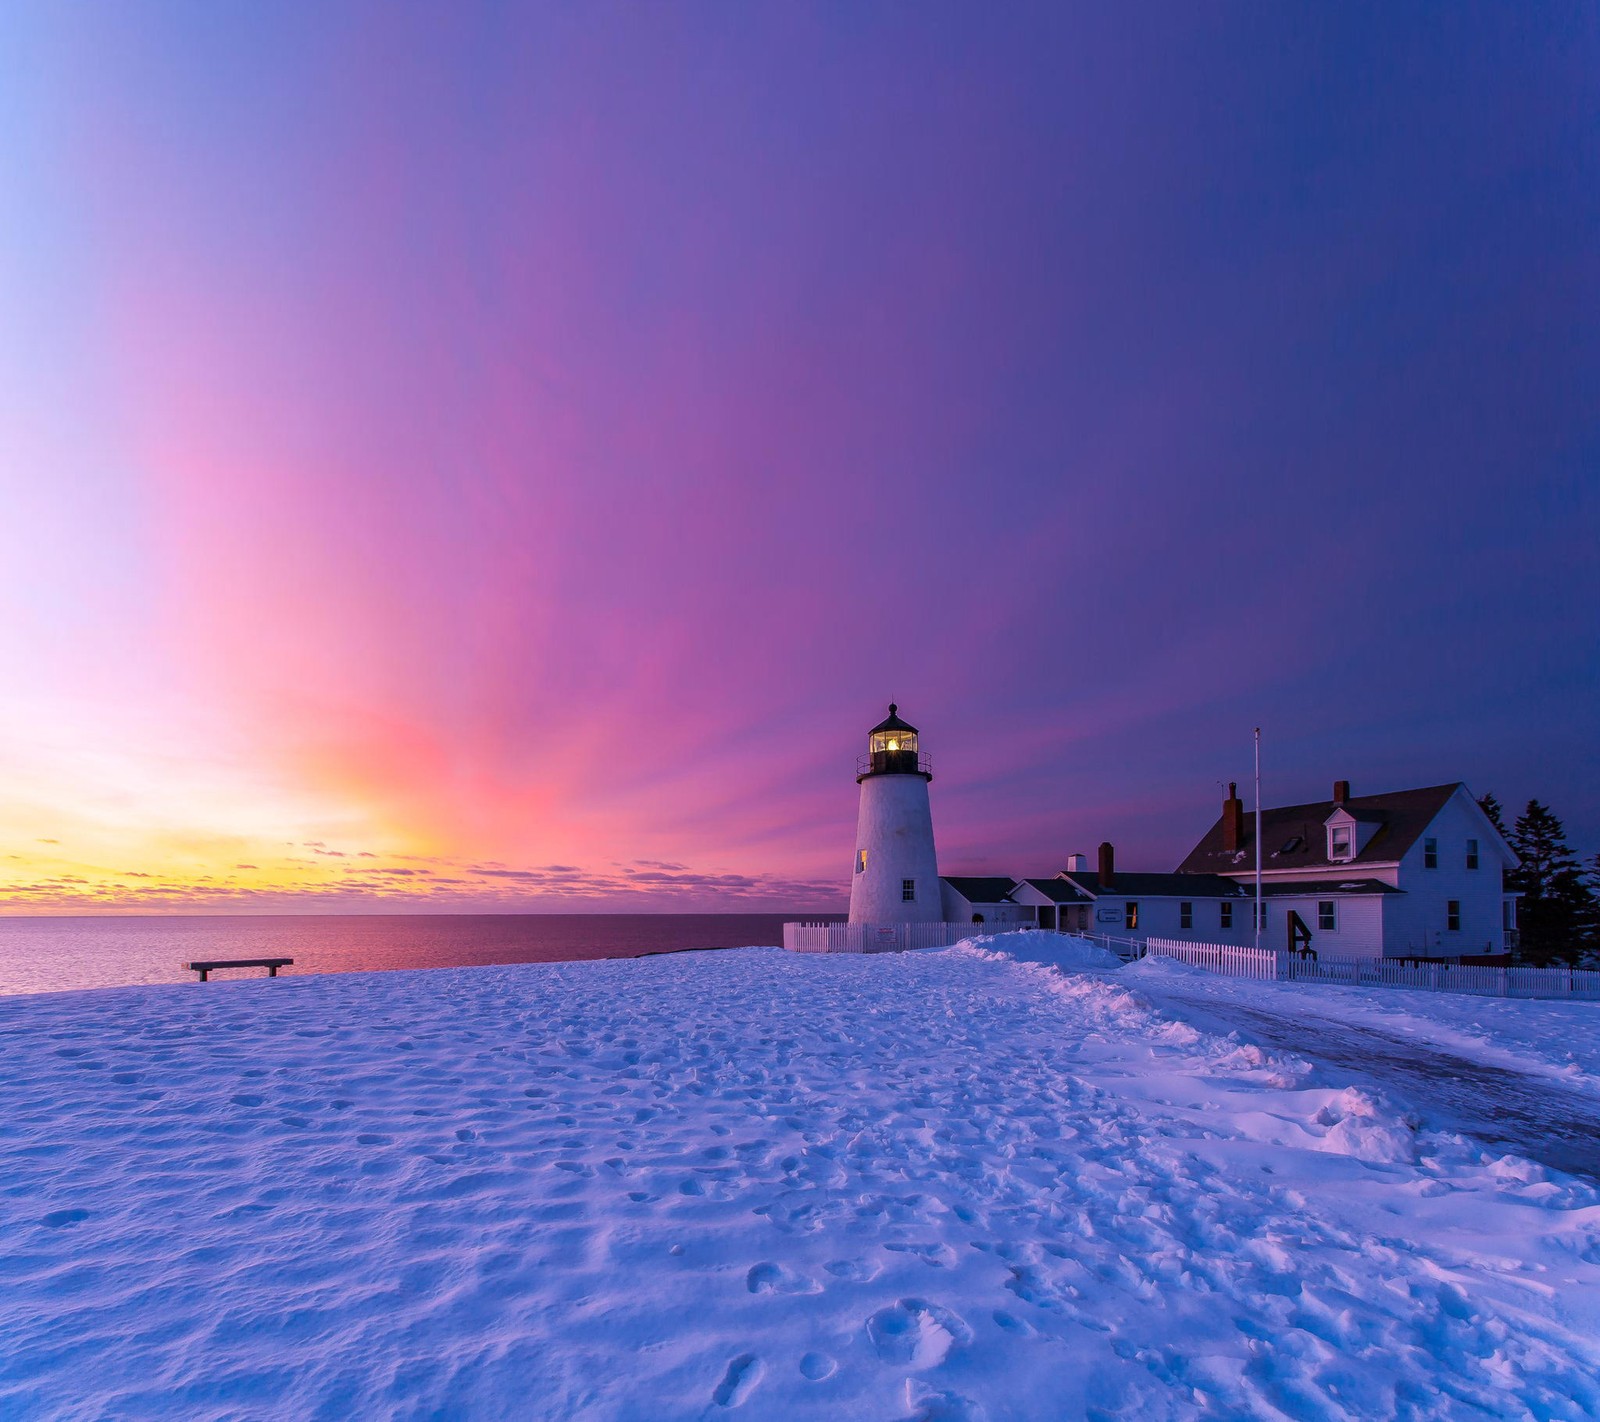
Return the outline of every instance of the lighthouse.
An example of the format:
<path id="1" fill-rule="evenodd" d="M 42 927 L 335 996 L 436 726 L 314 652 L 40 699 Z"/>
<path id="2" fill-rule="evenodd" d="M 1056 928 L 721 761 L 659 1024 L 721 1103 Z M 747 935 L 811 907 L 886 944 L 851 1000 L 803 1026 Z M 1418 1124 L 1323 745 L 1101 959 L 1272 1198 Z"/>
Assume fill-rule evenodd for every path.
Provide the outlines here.
<path id="1" fill-rule="evenodd" d="M 917 729 L 899 718 L 897 705 L 890 703 L 888 718 L 870 730 L 868 752 L 858 763 L 859 806 L 849 922 L 879 924 L 938 922 L 943 918 L 928 789 L 932 777 L 926 759 L 920 755 Z"/>

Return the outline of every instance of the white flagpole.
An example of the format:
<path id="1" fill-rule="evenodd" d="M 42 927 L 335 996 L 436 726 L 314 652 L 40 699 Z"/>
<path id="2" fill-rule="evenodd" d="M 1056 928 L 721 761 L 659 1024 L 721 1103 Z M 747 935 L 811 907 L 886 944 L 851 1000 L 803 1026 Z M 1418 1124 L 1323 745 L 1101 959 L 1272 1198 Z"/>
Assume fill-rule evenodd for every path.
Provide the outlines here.
<path id="1" fill-rule="evenodd" d="M 1263 919 L 1262 914 L 1262 806 L 1260 768 L 1260 728 L 1256 727 L 1254 735 L 1255 765 L 1255 900 L 1254 941 L 1256 949 L 1260 949 Z"/>

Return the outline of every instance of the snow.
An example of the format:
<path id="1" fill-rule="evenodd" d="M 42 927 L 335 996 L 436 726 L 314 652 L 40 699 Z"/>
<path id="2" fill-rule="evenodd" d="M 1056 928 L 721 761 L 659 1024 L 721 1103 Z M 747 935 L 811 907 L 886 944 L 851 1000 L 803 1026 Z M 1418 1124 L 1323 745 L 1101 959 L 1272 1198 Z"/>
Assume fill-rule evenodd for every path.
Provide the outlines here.
<path id="1" fill-rule="evenodd" d="M 1124 969 L 1120 982 L 1135 986 L 1158 1008 L 1208 1030 L 1289 1051 L 1315 1065 L 1324 1076 L 1373 1088 L 1438 1128 L 1460 1130 L 1600 1185 L 1600 1003 L 1502 999 L 1390 988 L 1368 989 L 1235 979 L 1149 957 Z"/>
<path id="2" fill-rule="evenodd" d="M 260 980 L 7 998 L 0 1007 L 0 1414 L 10 1418 L 458 1416 L 947 1418 L 1582 1416 L 1600 1407 L 1600 1201 L 1580 1182 L 1411 1122 L 1370 1091 L 1330 1082 L 1303 1061 L 1175 1019 L 1149 996 L 1160 971 L 1062 970 L 1071 948 L 994 939 L 936 952 L 822 956 L 753 949 L 634 960 Z"/>

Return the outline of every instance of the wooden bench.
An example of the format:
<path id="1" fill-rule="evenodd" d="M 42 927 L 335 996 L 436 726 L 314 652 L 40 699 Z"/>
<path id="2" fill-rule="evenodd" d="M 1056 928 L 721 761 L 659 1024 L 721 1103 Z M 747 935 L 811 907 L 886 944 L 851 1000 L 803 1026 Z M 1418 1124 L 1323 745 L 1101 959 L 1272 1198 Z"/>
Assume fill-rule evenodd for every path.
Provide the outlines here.
<path id="1" fill-rule="evenodd" d="M 222 969 L 260 967 L 267 967 L 269 976 L 276 977 L 279 968 L 292 965 L 294 961 L 291 957 L 235 960 L 194 961 L 184 964 L 185 969 L 196 971 L 201 982 L 206 982 L 211 971 Z"/>

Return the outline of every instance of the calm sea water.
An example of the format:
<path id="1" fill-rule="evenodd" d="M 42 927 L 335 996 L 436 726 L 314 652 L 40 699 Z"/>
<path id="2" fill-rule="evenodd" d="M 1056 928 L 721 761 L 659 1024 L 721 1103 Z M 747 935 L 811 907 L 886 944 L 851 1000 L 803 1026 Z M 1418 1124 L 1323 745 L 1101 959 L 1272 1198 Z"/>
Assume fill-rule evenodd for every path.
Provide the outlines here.
<path id="1" fill-rule="evenodd" d="M 137 984 L 197 981 L 182 965 L 189 960 L 286 956 L 296 959 L 288 974 L 320 973 L 630 957 L 656 952 L 780 944 L 782 922 L 800 915 L 667 915 L 526 915 L 212 916 L 0 918 L 0 995 Z M 262 969 L 217 974 L 211 979 L 265 975 Z M 812 922 L 841 915 L 804 915 Z"/>

